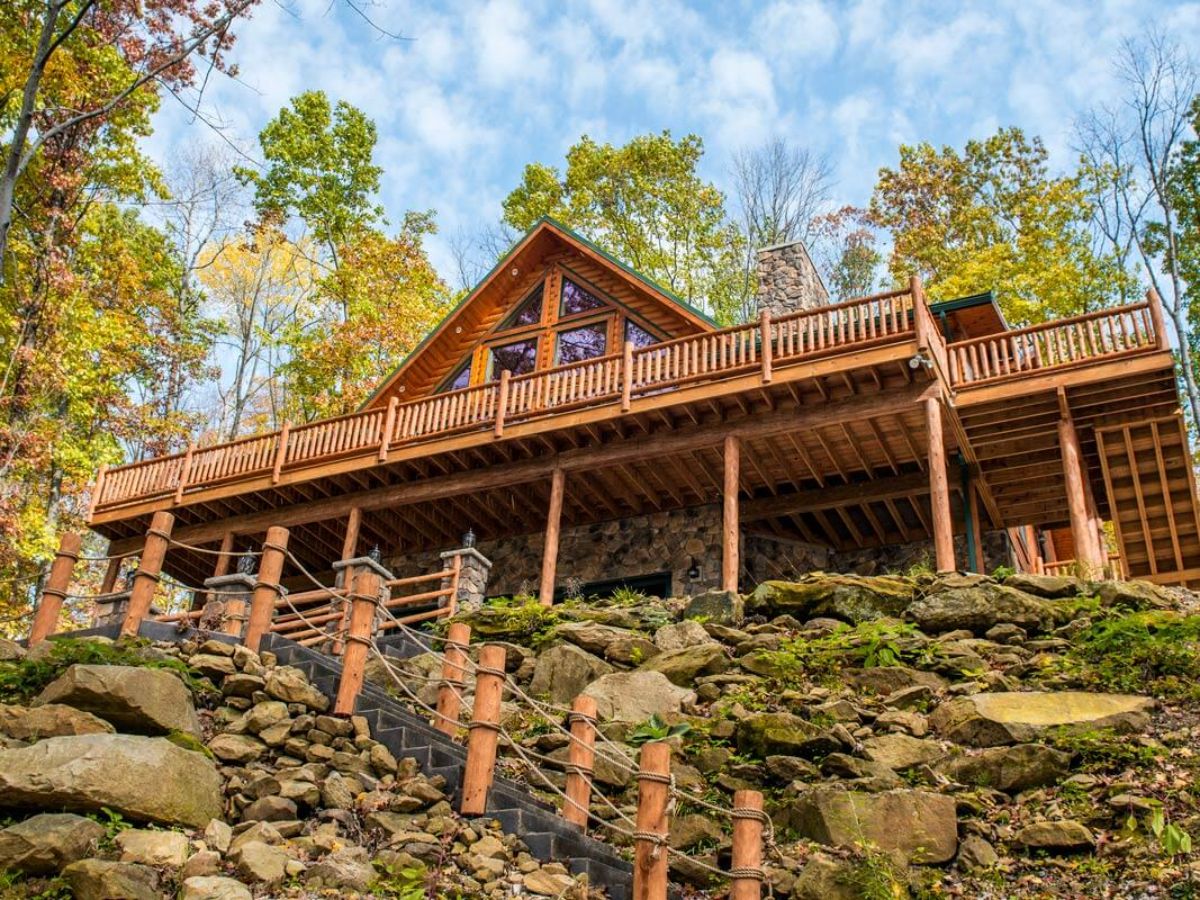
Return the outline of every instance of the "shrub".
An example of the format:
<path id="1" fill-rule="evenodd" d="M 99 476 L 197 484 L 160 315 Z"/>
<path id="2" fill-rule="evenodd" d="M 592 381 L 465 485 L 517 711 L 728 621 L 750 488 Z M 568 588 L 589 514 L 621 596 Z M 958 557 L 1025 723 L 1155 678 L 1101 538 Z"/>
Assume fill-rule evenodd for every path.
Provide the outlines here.
<path id="1" fill-rule="evenodd" d="M 60 638 L 52 640 L 52 647 L 45 655 L 35 660 L 25 659 L 10 663 L 0 663 L 0 703 L 23 703 L 35 696 L 47 685 L 56 679 L 72 665 L 79 664 L 133 666 L 170 669 L 178 673 L 192 689 L 196 688 L 186 664 L 178 659 L 157 657 L 148 652 L 149 641 L 139 638 L 122 640 L 115 643 L 87 639 Z"/>
<path id="2" fill-rule="evenodd" d="M 1066 667 L 1084 684 L 1106 690 L 1155 694 L 1168 697 L 1200 699 L 1200 616 L 1186 616 L 1170 612 L 1151 611 L 1128 613 L 1099 620 L 1075 636 L 1074 645 L 1065 660 Z"/>

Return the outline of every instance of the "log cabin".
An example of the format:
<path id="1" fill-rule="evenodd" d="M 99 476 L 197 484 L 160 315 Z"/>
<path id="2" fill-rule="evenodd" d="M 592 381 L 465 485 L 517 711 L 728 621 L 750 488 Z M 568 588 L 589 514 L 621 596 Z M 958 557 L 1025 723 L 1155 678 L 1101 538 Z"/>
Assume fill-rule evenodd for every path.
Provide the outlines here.
<path id="1" fill-rule="evenodd" d="M 987 571 L 1004 564 L 1027 572 L 1108 572 L 1163 584 L 1200 584 L 1200 511 L 1171 355 L 1158 299 L 1025 327 L 1009 328 L 990 294 L 930 304 L 918 279 L 894 291 L 833 302 L 799 242 L 759 251 L 759 317 L 728 329 L 566 227 L 546 218 L 535 225 L 352 415 L 304 423 L 101 471 L 93 491 L 90 525 L 119 557 L 135 557 L 163 538 L 161 570 L 196 589 L 234 579 L 229 554 L 259 549 L 270 528 L 288 536 L 282 583 L 303 592 L 301 572 L 329 584 L 349 562 L 377 567 L 393 587 L 442 579 L 416 599 L 476 603 L 496 595 L 588 596 L 626 585 L 663 596 L 737 590 L 759 580 L 812 570 L 877 572 L 902 570 L 923 559 L 935 570 Z M 109 567 L 104 590 L 118 594 L 119 561 Z"/>

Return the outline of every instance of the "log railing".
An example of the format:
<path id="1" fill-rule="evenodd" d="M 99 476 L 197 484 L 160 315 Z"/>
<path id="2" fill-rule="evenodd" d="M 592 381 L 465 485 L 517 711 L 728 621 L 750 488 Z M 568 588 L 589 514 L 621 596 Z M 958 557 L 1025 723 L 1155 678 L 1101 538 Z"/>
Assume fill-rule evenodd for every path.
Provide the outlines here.
<path id="1" fill-rule="evenodd" d="M 911 338 L 914 331 L 912 292 L 894 291 L 645 347 L 438 395 L 284 429 L 106 470 L 97 482 L 94 510 L 173 493 L 178 503 L 190 491 L 233 480 L 269 475 L 277 482 L 282 473 L 344 457 L 377 453 L 382 461 L 389 449 L 461 431 L 494 429 L 499 436 L 505 424 L 582 407 L 622 402 L 624 409 L 632 398 L 678 389 L 685 385 L 739 375 L 761 367 L 767 381 L 772 369 L 856 348 Z M 935 336 L 931 353 L 945 353 L 936 330 L 926 330 Z M 916 314 L 929 317 L 927 309 Z"/>
<path id="2" fill-rule="evenodd" d="M 971 386 L 995 380 L 1068 367 L 1122 354 L 1166 346 L 1161 317 L 1155 304 L 1143 302 L 950 344 L 946 349 L 949 359 L 949 375 L 954 386 Z"/>

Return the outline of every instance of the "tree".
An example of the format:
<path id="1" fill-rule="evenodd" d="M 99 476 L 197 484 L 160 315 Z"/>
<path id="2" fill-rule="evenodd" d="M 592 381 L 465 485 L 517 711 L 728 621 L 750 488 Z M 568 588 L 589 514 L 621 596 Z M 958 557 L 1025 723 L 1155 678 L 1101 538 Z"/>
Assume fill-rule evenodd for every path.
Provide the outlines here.
<path id="1" fill-rule="evenodd" d="M 892 278 L 901 283 L 912 273 L 923 277 L 930 298 L 939 300 L 993 289 L 1010 322 L 1027 323 L 1096 309 L 1118 301 L 1127 276 L 1110 253 L 1096 253 L 1089 230 L 1093 211 L 1083 175 L 1051 175 L 1042 141 L 1027 139 L 1019 128 L 1007 128 L 982 141 L 970 140 L 961 154 L 949 146 L 937 150 L 927 143 L 901 147 L 899 167 L 881 169 L 868 214 L 872 225 L 890 230 L 894 247 L 888 265 Z"/>
<path id="2" fill-rule="evenodd" d="M 876 236 L 866 220 L 866 211 L 858 207 L 847 206 L 812 219 L 810 232 L 811 248 L 814 261 L 835 301 L 872 294 L 878 282 L 878 271 L 884 258 L 876 246 Z"/>
<path id="3" fill-rule="evenodd" d="M 550 216 L 579 231 L 647 277 L 655 280 L 687 301 L 710 311 L 719 321 L 730 322 L 739 318 L 742 287 L 740 272 L 744 241 L 727 217 L 723 193 L 696 173 L 703 154 L 703 142 L 693 134 L 675 141 L 666 130 L 662 134 L 637 136 L 623 146 L 601 145 L 585 135 L 567 151 L 565 172 L 541 163 L 527 164 L 521 184 L 503 200 L 503 223 L 520 231 L 528 230 L 541 216 Z"/>

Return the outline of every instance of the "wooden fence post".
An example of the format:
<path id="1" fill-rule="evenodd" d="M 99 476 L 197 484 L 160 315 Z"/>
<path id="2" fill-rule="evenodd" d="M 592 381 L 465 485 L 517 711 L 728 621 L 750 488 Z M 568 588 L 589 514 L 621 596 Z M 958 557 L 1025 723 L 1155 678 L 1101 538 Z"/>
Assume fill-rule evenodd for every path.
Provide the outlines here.
<path id="1" fill-rule="evenodd" d="M 64 533 L 47 580 L 43 588 L 42 596 L 35 615 L 28 642 L 30 648 L 55 633 L 60 612 L 71 582 L 74 566 L 78 560 L 82 543 L 81 535 L 73 533 Z"/>
<path id="2" fill-rule="evenodd" d="M 1160 349 L 1165 349 L 1169 347 L 1166 331 L 1161 300 L 1156 290 L 1152 287 L 1145 292 L 1153 327 L 1155 331 L 1155 345 Z"/>
<path id="3" fill-rule="evenodd" d="M 455 616 L 457 611 L 458 593 L 461 580 L 462 558 L 461 554 L 455 554 L 451 561 L 450 592 L 446 599 L 446 617 L 451 618 Z M 469 637 L 469 627 L 467 633 Z"/>
<path id="4" fill-rule="evenodd" d="M 733 833 L 730 900 L 760 900 L 762 883 L 764 876 L 762 868 L 763 854 L 763 833 L 765 821 L 763 810 L 763 793 L 751 790 L 739 790 L 734 793 L 732 814 L 733 818 Z"/>
<path id="5" fill-rule="evenodd" d="M 760 344 L 762 375 L 762 383 L 769 383 L 772 379 L 772 373 L 773 353 L 771 337 L 771 315 L 769 309 L 762 309 L 760 317 Z"/>
<path id="6" fill-rule="evenodd" d="M 183 495 L 191 470 L 195 448 L 195 441 L 189 441 L 186 450 L 173 502 L 177 505 L 182 502 Z"/>
<path id="7" fill-rule="evenodd" d="M 460 715 L 462 695 L 465 688 L 465 672 L 471 631 L 470 626 L 464 623 L 454 623 L 449 626 L 445 646 L 441 676 L 436 707 L 438 716 L 435 725 L 438 730 L 452 737 L 456 734 L 459 728 L 458 720 Z"/>
<path id="8" fill-rule="evenodd" d="M 136 636 L 142 621 L 150 610 L 169 543 L 174 517 L 170 512 L 157 511 L 152 518 L 137 571 L 134 576 L 127 612 L 120 631 L 121 636 Z"/>
<path id="9" fill-rule="evenodd" d="M 566 784 L 565 788 L 566 800 L 563 811 L 563 818 L 587 830 L 595 753 L 597 704 L 595 698 L 580 696 L 575 699 L 568 719 L 572 738 L 569 748 Z"/>
<path id="10" fill-rule="evenodd" d="M 633 900 L 667 900 L 669 862 L 667 840 L 669 825 L 667 813 L 670 782 L 670 745 L 662 742 L 652 742 L 642 746 L 638 775 L 638 805 L 636 819 Z"/>
<path id="11" fill-rule="evenodd" d="M 365 680 L 365 667 L 378 604 L 382 580 L 377 573 L 367 568 L 356 574 L 353 584 L 352 603 L 349 629 L 342 658 L 342 671 L 333 712 L 337 715 L 349 715 L 353 713 L 357 699 Z"/>
<path id="12" fill-rule="evenodd" d="M 627 340 L 623 344 L 622 389 L 621 411 L 626 412 L 630 411 L 633 377 L 633 343 Z"/>
<path id="13" fill-rule="evenodd" d="M 494 434 L 495 438 L 501 438 L 503 433 L 505 413 L 508 401 L 511 372 L 505 368 L 500 374 L 494 428 Z"/>
<path id="14" fill-rule="evenodd" d="M 380 462 L 386 462 L 388 450 L 392 439 L 399 401 L 397 396 L 390 397 L 383 427 L 377 459 Z"/>
<path id="15" fill-rule="evenodd" d="M 460 813 L 465 816 L 478 816 L 484 814 L 494 773 L 499 734 L 500 710 L 504 681 L 505 650 L 501 645 L 489 644 L 482 647 L 476 671 L 475 698 L 468 743 L 468 752 L 463 783 Z"/>
<path id="16" fill-rule="evenodd" d="M 273 526 L 267 530 L 260 562 L 259 570 L 252 597 L 250 614 L 243 641 L 246 647 L 257 652 L 262 638 L 270 629 L 275 609 L 275 603 L 280 595 L 279 583 L 283 568 L 289 533 L 287 528 Z"/>
<path id="17" fill-rule="evenodd" d="M 272 471 L 272 484 L 278 483 L 281 477 L 281 472 L 286 460 L 287 447 L 291 426 L 290 422 L 285 421 L 280 431 L 278 441 L 276 453 Z"/>

